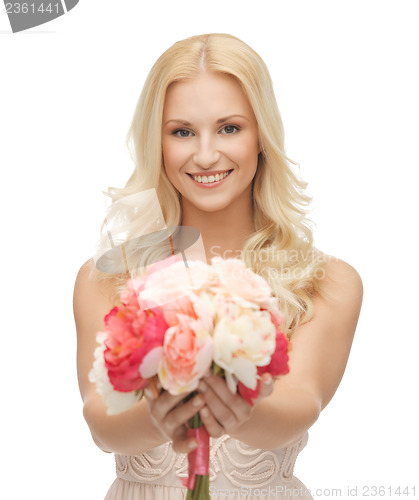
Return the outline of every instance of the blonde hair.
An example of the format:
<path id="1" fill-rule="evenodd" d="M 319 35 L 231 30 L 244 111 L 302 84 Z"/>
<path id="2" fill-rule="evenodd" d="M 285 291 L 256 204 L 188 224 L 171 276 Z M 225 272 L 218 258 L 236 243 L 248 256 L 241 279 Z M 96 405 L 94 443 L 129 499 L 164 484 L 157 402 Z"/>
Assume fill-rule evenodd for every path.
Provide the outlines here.
<path id="1" fill-rule="evenodd" d="M 245 242 L 240 257 L 253 270 L 267 280 L 279 302 L 279 306 L 285 317 L 284 331 L 290 336 L 297 326 L 306 322 L 313 316 L 314 310 L 312 299 L 316 293 L 324 294 L 322 279 L 325 275 L 326 256 L 314 247 L 311 223 L 306 217 L 307 209 L 311 199 L 305 192 L 307 184 L 294 173 L 290 164 L 299 165 L 286 156 L 284 150 L 284 131 L 269 72 L 261 57 L 249 46 L 234 36 L 222 33 L 212 33 L 191 37 L 177 42 L 162 54 L 154 64 L 146 80 L 137 104 L 127 136 L 127 146 L 136 167 L 124 188 L 109 187 L 107 194 L 113 200 L 107 219 L 118 216 L 115 202 L 140 191 L 155 187 L 166 226 L 177 226 L 181 225 L 182 211 L 180 195 L 170 182 L 163 167 L 161 140 L 162 117 L 166 91 L 171 83 L 192 78 L 204 70 L 229 75 L 239 82 L 252 107 L 258 124 L 259 142 L 262 149 L 259 155 L 257 171 L 253 181 L 253 208 L 255 232 Z M 123 273 L 110 275 L 96 271 L 100 280 L 107 277 L 115 280 L 116 290 L 120 291 L 125 287 L 127 275 Z M 127 225 L 128 230 L 139 224 L 139 217 L 132 217 Z"/>

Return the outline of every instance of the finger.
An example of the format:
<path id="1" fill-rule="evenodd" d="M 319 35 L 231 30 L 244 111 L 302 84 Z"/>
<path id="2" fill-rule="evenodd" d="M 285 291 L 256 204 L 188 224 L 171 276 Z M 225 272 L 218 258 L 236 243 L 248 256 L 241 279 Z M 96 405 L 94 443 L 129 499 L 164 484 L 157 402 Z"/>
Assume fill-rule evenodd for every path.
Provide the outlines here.
<path id="1" fill-rule="evenodd" d="M 256 403 L 263 399 L 272 394 L 273 390 L 273 381 L 274 383 L 272 376 L 268 373 L 267 372 L 261 375 L 259 394 L 258 396 L 254 401 L 254 403 Z"/>
<path id="2" fill-rule="evenodd" d="M 227 432 L 235 426 L 237 425 L 238 419 L 236 412 L 235 405 L 240 405 L 239 397 L 230 393 L 227 403 L 219 397 L 219 393 L 203 381 L 200 381 L 198 388 L 199 391 L 204 393 L 207 406 L 214 417 Z M 242 414 L 240 418 L 243 418 Z"/>
<path id="3" fill-rule="evenodd" d="M 217 420 L 206 405 L 199 411 L 201 419 L 207 430 L 208 434 L 212 437 L 220 437 L 226 433 L 223 427 Z"/>
<path id="4" fill-rule="evenodd" d="M 244 416 L 249 414 L 251 410 L 251 406 L 237 393 L 233 394 L 228 387 L 224 379 L 218 376 L 214 376 L 205 378 L 203 382 L 212 389 L 211 397 L 214 392 L 219 400 L 223 402 L 227 409 L 233 413 L 237 419 L 241 420 Z M 210 402 L 206 394 L 205 396 L 209 406 Z M 214 414 L 214 409 L 210 407 Z M 219 416 L 216 414 L 217 420 Z"/>
<path id="5" fill-rule="evenodd" d="M 195 397 L 178 407 L 173 410 L 168 414 L 164 420 L 164 425 L 167 430 L 171 434 L 175 433 L 177 428 L 186 424 L 190 418 L 194 416 L 205 404 L 205 398 L 201 395 L 196 395 Z"/>
<path id="6" fill-rule="evenodd" d="M 157 384 L 156 377 L 153 377 L 149 379 L 149 384 L 147 388 L 147 389 L 151 389 L 152 392 L 155 399 L 157 399 L 159 395 L 159 389 L 157 386 Z"/>
<path id="7" fill-rule="evenodd" d="M 147 388 L 145 389 L 144 394 L 149 405 L 149 409 L 155 419 L 160 421 L 164 419 L 168 413 L 174 409 L 190 393 L 185 393 L 175 396 L 166 391 L 162 392 L 157 399 L 155 397 L 152 391 Z"/>
<path id="8" fill-rule="evenodd" d="M 179 429 L 175 434 L 172 439 L 172 446 L 175 452 L 180 453 L 188 453 L 194 450 L 198 445 L 196 438 L 188 438 L 187 435 L 186 427 L 184 426 L 179 428 Z"/>
<path id="9" fill-rule="evenodd" d="M 155 393 L 154 392 L 151 388 L 147 387 L 146 387 L 143 392 L 144 396 L 145 397 L 147 401 L 151 401 L 156 399 Z"/>

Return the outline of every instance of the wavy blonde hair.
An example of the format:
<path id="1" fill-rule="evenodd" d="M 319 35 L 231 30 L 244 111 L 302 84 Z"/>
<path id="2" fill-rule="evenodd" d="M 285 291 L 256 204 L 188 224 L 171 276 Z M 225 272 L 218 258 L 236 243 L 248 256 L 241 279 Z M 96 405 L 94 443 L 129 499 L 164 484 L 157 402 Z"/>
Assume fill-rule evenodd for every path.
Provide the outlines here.
<path id="1" fill-rule="evenodd" d="M 130 195 L 152 188 L 156 190 L 166 226 L 181 226 L 182 210 L 180 194 L 170 182 L 163 167 L 161 136 L 163 108 L 167 89 L 171 83 L 193 78 L 204 70 L 229 75 L 239 82 L 252 107 L 258 124 L 259 142 L 262 149 L 258 159 L 258 167 L 253 182 L 253 208 L 255 231 L 245 242 L 240 255 L 247 266 L 267 280 L 278 300 L 278 304 L 285 317 L 284 330 L 290 338 L 297 326 L 307 322 L 314 314 L 313 298 L 316 293 L 327 295 L 322 286 L 327 256 L 314 247 L 311 223 L 306 217 L 311 199 L 305 192 L 307 184 L 293 172 L 290 164 L 299 165 L 286 156 L 284 150 L 284 130 L 274 93 L 271 77 L 263 60 L 253 49 L 239 39 L 229 34 L 212 33 L 191 37 L 177 42 L 162 54 L 154 64 L 146 80 L 137 104 L 127 136 L 127 146 L 136 167 L 124 188 L 109 187 L 107 193 L 112 202 L 106 221 L 118 216 L 119 205 L 114 203 Z M 109 275 L 95 270 L 99 279 L 108 278 L 115 281 L 115 290 L 119 293 L 126 285 L 127 274 L 122 273 Z M 127 234 L 139 223 L 139 217 L 128 217 Z"/>

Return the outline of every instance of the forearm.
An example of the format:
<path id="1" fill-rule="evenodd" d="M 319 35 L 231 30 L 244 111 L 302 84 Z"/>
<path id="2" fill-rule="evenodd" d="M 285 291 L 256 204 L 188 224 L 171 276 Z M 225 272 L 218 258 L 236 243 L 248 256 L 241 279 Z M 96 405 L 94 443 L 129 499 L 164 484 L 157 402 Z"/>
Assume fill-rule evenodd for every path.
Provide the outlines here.
<path id="1" fill-rule="evenodd" d="M 274 449 L 284 447 L 296 440 L 308 430 L 318 418 L 321 410 L 320 405 L 310 393 L 302 390 L 288 390 L 275 393 L 256 404 L 249 419 L 234 433 L 233 437 L 255 448 L 268 449 Z"/>
<path id="2" fill-rule="evenodd" d="M 106 406 L 101 397 L 97 395 L 90 398 L 85 404 L 83 410 L 84 417 L 90 429 L 93 439 L 99 448 L 104 451 L 124 455 L 137 455 L 162 444 L 168 440 L 160 433 L 153 424 L 147 408 L 146 400 L 142 399 L 136 406 L 125 412 L 117 415 L 106 415 Z"/>

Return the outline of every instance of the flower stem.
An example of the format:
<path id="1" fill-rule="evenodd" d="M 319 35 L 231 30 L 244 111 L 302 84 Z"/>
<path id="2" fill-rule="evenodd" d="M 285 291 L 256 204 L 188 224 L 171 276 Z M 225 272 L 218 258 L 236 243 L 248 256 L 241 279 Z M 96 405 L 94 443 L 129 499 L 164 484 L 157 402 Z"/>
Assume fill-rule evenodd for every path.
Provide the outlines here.
<path id="1" fill-rule="evenodd" d="M 195 479 L 195 486 L 193 490 L 188 490 L 186 500 L 210 500 L 209 489 L 209 475 L 201 476 L 203 475 L 197 475 Z M 188 426 L 195 429 L 204 425 L 199 414 L 198 412 L 188 420 Z"/>
<path id="2" fill-rule="evenodd" d="M 195 429 L 200 427 L 204 424 L 203 423 L 199 414 L 200 413 L 196 413 L 195 415 L 188 420 L 188 424 L 189 428 L 191 428 Z"/>

